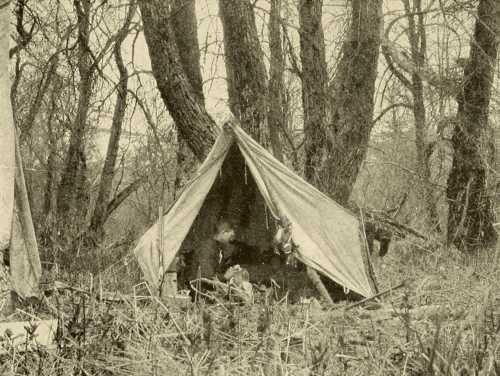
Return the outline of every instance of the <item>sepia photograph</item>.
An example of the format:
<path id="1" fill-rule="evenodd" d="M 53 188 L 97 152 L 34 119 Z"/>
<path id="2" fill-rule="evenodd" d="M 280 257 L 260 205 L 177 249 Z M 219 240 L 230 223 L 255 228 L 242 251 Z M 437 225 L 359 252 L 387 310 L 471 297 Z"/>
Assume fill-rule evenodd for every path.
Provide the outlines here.
<path id="1" fill-rule="evenodd" d="M 231 376 L 235 375 L 264 376 L 500 376 L 500 122 L 500 0 L 0 0 L 0 376 Z"/>

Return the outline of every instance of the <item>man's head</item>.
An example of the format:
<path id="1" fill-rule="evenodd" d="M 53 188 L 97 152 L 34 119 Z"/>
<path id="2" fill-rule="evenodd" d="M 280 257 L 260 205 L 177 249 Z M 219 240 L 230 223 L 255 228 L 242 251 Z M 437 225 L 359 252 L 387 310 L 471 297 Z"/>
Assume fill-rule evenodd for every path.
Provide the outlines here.
<path id="1" fill-rule="evenodd" d="M 218 222 L 215 233 L 214 238 L 217 241 L 221 243 L 229 243 L 236 239 L 235 238 L 236 234 L 234 226 L 229 223 L 228 221 L 223 220 Z"/>

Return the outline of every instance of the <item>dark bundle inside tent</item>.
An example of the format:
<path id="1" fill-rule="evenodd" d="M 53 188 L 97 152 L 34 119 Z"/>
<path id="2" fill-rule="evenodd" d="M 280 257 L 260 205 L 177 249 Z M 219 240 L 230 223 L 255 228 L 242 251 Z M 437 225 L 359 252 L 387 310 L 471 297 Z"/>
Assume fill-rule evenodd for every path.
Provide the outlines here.
<path id="1" fill-rule="evenodd" d="M 146 279 L 153 288 L 158 288 L 163 275 L 178 259 L 185 260 L 178 269 L 180 288 L 185 287 L 195 276 L 187 271 L 191 262 L 189 256 L 196 253 L 206 240 L 213 238 L 216 225 L 222 218 L 233 224 L 236 231 L 236 241 L 241 250 L 232 262 L 248 269 L 251 282 L 262 283 L 271 278 L 282 284 L 282 291 L 291 290 L 300 294 L 308 294 L 305 290 L 311 290 L 310 278 L 312 274 L 320 275 L 328 286 L 343 286 L 336 291 L 349 291 L 367 297 L 374 295 L 376 290 L 366 255 L 365 242 L 358 219 L 352 214 L 302 179 L 277 160 L 238 126 L 228 123 L 220 134 L 208 157 L 169 211 L 140 240 L 135 251 Z M 278 231 L 287 233 L 283 240 L 290 246 L 286 252 L 272 239 Z M 288 263 L 292 258 L 298 262 Z"/>

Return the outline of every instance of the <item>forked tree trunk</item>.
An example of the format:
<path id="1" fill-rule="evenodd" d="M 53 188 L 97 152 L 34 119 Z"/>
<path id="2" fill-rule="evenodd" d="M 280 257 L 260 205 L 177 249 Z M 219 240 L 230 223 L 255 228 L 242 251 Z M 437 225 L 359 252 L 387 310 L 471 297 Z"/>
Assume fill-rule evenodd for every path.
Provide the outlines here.
<path id="1" fill-rule="evenodd" d="M 217 129 L 215 122 L 207 112 L 204 106 L 200 105 L 197 92 L 192 86 L 182 66 L 171 23 L 170 2 L 163 0 L 140 0 L 139 5 L 144 27 L 144 33 L 148 47 L 154 77 L 163 100 L 177 127 L 180 137 L 184 139 L 197 158 L 202 161 L 208 153 L 215 140 Z"/>
<path id="2" fill-rule="evenodd" d="M 251 136 L 265 146 L 269 140 L 270 128 L 278 124 L 269 124 L 267 117 L 268 112 L 274 116 L 273 112 L 268 111 L 266 101 L 268 97 L 267 77 L 264 63 L 262 50 L 258 38 L 255 17 L 250 0 L 219 0 L 219 6 L 224 32 L 224 43 L 230 108 L 239 119 L 242 126 Z M 257 192 L 253 190 L 244 190 L 242 185 L 234 185 L 228 205 L 236 211 L 228 214 L 240 225 L 244 227 L 248 221 L 246 218 L 251 211 L 252 206 L 257 202 Z M 313 268 L 307 267 L 307 274 L 320 294 L 327 302 L 332 303 L 331 298 L 317 273 Z M 280 81 L 279 75 L 283 62 L 272 60 L 273 86 L 273 90 L 279 89 L 276 84 Z M 277 13 L 276 4 L 274 4 L 273 17 L 274 24 L 270 28 L 276 28 L 279 21 Z M 243 168 L 243 160 L 239 166 L 236 158 L 230 167 L 235 171 Z M 276 30 L 274 29 L 273 42 L 274 54 L 279 53 L 276 49 Z M 275 101 L 273 105 L 280 106 Z"/>
<path id="3" fill-rule="evenodd" d="M 196 35 L 196 23 L 194 1 L 188 0 L 140 0 L 139 4 L 154 77 L 165 105 L 176 124 L 180 148 L 178 155 L 178 162 L 181 157 L 182 149 L 187 145 L 199 161 L 203 161 L 213 145 L 217 132 L 216 124 L 207 112 L 204 105 L 201 75 L 199 64 L 199 50 Z M 205 239 L 212 235 L 212 223 L 206 218 L 196 231 Z M 166 291 L 163 285 L 159 293 L 162 297 Z M 189 237 L 194 232 L 189 232 L 187 242 L 194 240 Z"/>
<path id="4" fill-rule="evenodd" d="M 324 163 L 332 149 L 327 136 L 329 132 L 327 128 L 330 124 L 328 107 L 329 101 L 327 67 L 325 53 L 325 46 L 322 22 L 322 0 L 301 0 L 299 4 L 300 40 L 300 54 L 302 69 L 301 73 L 302 83 L 302 100 L 304 116 L 305 148 L 305 178 L 323 191 L 332 194 L 331 186 L 325 184 L 325 174 L 336 174 L 334 165 Z M 316 288 L 329 304 L 333 303 L 331 295 L 338 286 L 330 280 L 319 276 L 312 268 L 308 267 L 306 272 Z M 338 113 L 344 115 L 345 108 L 337 108 Z M 346 148 L 359 146 L 350 144 L 345 146 Z M 346 82 L 342 85 L 352 84 L 350 82 Z M 338 140 L 344 142 L 352 140 Z M 346 48 L 348 41 L 343 46 Z M 335 128 L 329 133 L 334 133 Z M 347 60 L 342 63 L 348 64 Z"/>
<path id="5" fill-rule="evenodd" d="M 229 99 L 229 107 L 233 113 L 240 121 L 242 128 L 261 144 L 266 145 L 268 141 L 267 130 L 267 101 L 268 95 L 267 76 L 262 48 L 259 41 L 253 8 L 250 0 L 219 0 L 219 12 L 223 27 L 225 58 Z"/>
<path id="6" fill-rule="evenodd" d="M 464 70 L 463 87 L 457 99 L 458 105 L 457 120 L 452 139 L 454 158 L 448 181 L 447 198 L 449 203 L 448 226 L 448 241 L 463 251 L 476 251 L 481 248 L 493 246 L 498 238 L 493 225 L 495 218 L 488 183 L 488 166 L 492 165 L 494 154 L 494 142 L 488 120 L 489 107 L 494 71 L 496 65 L 500 15 L 500 3 L 496 0 L 482 0 L 479 2 L 474 34 L 471 42 L 470 55 Z"/>
<path id="7" fill-rule="evenodd" d="M 367 151 L 369 139 L 373 124 L 374 95 L 383 20 L 382 9 L 382 0 L 351 0 L 352 18 L 347 36 L 342 47 L 342 56 L 331 89 L 331 111 L 328 128 L 323 176 L 320 187 L 341 204 L 347 203 Z"/>
<path id="8" fill-rule="evenodd" d="M 322 23 L 322 0 L 301 0 L 299 4 L 300 42 L 300 53 L 302 69 L 302 101 L 304 116 L 305 148 L 305 178 L 322 189 L 321 182 L 323 178 L 323 162 L 325 149 L 325 127 L 327 123 L 327 114 L 328 94 L 327 87 L 328 81 L 324 37 Z"/>

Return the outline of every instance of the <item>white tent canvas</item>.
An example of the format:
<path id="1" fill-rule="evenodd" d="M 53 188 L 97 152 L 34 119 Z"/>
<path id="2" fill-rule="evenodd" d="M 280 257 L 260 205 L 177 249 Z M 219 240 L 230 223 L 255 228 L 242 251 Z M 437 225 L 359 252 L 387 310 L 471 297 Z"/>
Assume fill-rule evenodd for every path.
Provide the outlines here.
<path id="1" fill-rule="evenodd" d="M 10 98 L 10 92 L 11 84 L 9 74 L 9 43 L 10 35 L 9 30 L 11 11 L 9 6 L 2 6 L 0 12 L 0 146 L 0 251 L 9 250 L 12 289 L 22 298 L 38 295 L 38 285 L 41 272 L 41 267 L 24 178 L 19 147 L 16 143 L 16 137 Z"/>
<path id="2" fill-rule="evenodd" d="M 2 214 L 0 217 L 0 249 L 8 248 L 10 241 L 14 203 L 15 151 L 14 131 L 10 99 L 9 56 L 9 37 L 10 7 L 7 6 L 0 10 L 0 125 L 1 129 L 0 146 L 1 153 L 0 154 L 0 210 Z"/>
<path id="3" fill-rule="evenodd" d="M 360 230 L 360 223 L 356 217 L 301 178 L 276 159 L 238 126 L 228 123 L 218 137 L 211 151 L 196 175 L 163 218 L 163 237 L 159 243 L 159 222 L 152 226 L 140 239 L 134 251 L 146 279 L 153 288 L 157 288 L 162 274 L 174 260 L 222 168 L 224 162 L 232 145 L 236 144 L 253 179 L 270 213 L 277 219 L 285 219 L 291 223 L 293 240 L 298 247 L 297 256 L 303 263 L 343 286 L 365 297 L 373 296 L 377 291 L 368 271 L 369 262 L 365 256 L 364 239 Z"/>

